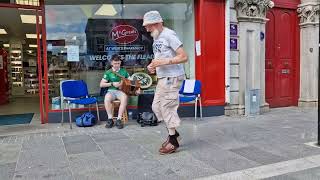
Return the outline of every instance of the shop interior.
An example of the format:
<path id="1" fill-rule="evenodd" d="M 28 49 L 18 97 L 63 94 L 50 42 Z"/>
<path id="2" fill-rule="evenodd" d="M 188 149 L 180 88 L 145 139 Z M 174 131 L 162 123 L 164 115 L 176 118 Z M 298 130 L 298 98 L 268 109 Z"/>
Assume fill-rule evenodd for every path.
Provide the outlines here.
<path id="1" fill-rule="evenodd" d="M 8 8 L 0 7 L 0 40 L 1 58 L 2 69 L 1 69 L 3 73 L 0 82 L 2 85 L 1 93 L 7 95 L 7 100 L 2 99 L 0 106 L 0 125 L 11 125 L 11 121 L 15 125 L 14 121 L 18 121 L 20 117 L 28 117 L 27 119 L 33 118 L 35 114 L 39 114 L 39 87 L 37 59 L 37 41 L 36 18 L 36 11 L 28 9 Z"/>

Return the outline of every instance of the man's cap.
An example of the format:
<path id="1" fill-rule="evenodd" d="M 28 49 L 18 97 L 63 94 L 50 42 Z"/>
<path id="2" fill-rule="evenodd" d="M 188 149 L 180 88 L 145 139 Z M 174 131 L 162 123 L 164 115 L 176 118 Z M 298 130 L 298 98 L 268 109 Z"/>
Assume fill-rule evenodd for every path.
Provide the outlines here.
<path id="1" fill-rule="evenodd" d="M 152 24 L 159 23 L 163 22 L 163 20 L 159 12 L 157 11 L 150 11 L 146 13 L 145 14 L 143 18 L 143 26 L 145 26 L 149 24 Z"/>

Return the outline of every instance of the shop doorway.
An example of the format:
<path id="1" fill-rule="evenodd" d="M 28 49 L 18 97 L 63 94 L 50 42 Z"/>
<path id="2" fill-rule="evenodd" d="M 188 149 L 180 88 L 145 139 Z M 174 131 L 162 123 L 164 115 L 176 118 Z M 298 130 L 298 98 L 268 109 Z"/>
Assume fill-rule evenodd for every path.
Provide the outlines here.
<path id="1" fill-rule="evenodd" d="M 39 14 L 39 9 L 28 6 L 13 5 L 1 6 L 0 4 L 0 46 L 1 52 L 0 56 L 1 66 L 0 71 L 1 79 L 0 77 L 1 88 L 0 93 L 2 98 L 4 98 L 0 103 L 0 125 L 11 125 L 20 124 L 39 123 L 40 125 L 43 116 L 42 105 L 42 81 L 43 73 L 41 59 L 41 52 L 38 47 L 40 47 L 41 29 L 41 20 Z"/>
<path id="2" fill-rule="evenodd" d="M 298 101 L 299 77 L 299 31 L 297 14 L 295 9 L 281 8 L 276 7 L 268 11 L 267 16 L 269 20 L 266 25 L 266 59 L 265 63 L 266 83 L 266 101 L 269 103 L 270 107 L 275 107 L 296 106 Z"/>

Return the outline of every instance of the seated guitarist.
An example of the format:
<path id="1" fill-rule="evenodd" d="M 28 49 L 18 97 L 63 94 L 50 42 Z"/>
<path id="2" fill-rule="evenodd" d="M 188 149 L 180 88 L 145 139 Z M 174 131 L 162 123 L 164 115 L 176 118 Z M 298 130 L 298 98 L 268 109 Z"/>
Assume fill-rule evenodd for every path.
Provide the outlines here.
<path id="1" fill-rule="evenodd" d="M 127 79 L 129 76 L 128 72 L 123 68 L 120 67 L 121 63 L 120 57 L 118 55 L 114 54 L 112 57 L 111 62 L 112 68 L 106 71 L 100 83 L 100 87 L 108 87 L 108 91 L 106 95 L 105 96 L 104 103 L 106 111 L 107 111 L 108 117 L 105 128 L 112 128 L 114 123 L 113 122 L 113 116 L 111 108 L 112 108 L 112 101 L 116 100 L 116 99 L 120 100 L 120 106 L 119 108 L 117 120 L 116 119 L 115 125 L 118 129 L 122 129 L 123 127 L 123 121 L 121 120 L 123 112 L 124 112 L 127 105 L 128 100 L 128 96 L 123 92 L 119 89 L 122 85 L 122 81 L 120 77 L 113 73 L 114 70 L 116 72 Z"/>

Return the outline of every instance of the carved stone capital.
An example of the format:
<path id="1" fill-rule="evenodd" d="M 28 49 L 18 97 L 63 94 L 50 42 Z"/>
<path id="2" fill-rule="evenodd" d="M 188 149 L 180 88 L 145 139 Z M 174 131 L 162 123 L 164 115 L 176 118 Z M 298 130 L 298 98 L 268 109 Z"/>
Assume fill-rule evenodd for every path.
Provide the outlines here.
<path id="1" fill-rule="evenodd" d="M 249 21 L 266 21 L 266 13 L 269 8 L 273 8 L 274 6 L 274 2 L 270 0 L 236 0 L 235 4 L 237 11 L 238 15 L 238 19 L 244 21 L 242 20 Z"/>
<path id="2" fill-rule="evenodd" d="M 307 3 L 301 4 L 299 5 L 297 10 L 298 14 L 298 17 L 300 17 L 300 24 L 301 26 L 315 24 L 313 25 L 319 24 L 320 8 L 320 3 L 310 2 L 311 3 Z"/>

